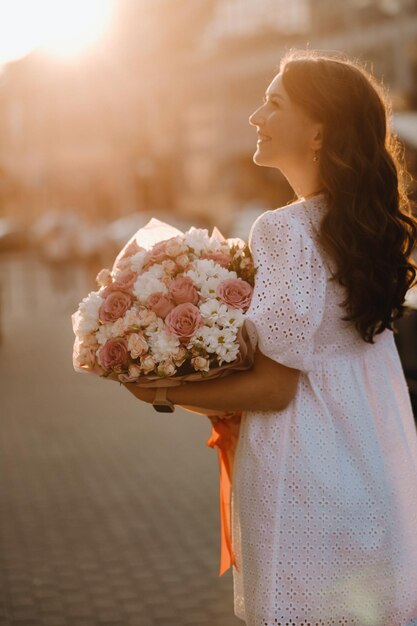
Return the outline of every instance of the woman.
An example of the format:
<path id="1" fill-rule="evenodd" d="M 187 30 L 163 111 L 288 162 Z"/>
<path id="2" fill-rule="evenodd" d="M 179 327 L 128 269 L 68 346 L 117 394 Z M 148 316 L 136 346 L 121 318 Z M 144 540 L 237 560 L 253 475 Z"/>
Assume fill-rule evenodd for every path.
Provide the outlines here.
<path id="1" fill-rule="evenodd" d="M 401 314 L 403 298 L 417 275 L 409 254 L 417 239 L 417 224 L 407 199 L 400 151 L 387 126 L 388 106 L 381 87 L 362 67 L 347 59 L 293 50 L 282 59 L 279 71 L 266 90 L 264 102 L 249 118 L 259 135 L 254 163 L 280 169 L 298 195 L 295 203 L 263 213 L 251 227 L 250 243 L 257 271 L 252 302 L 247 314 L 251 341 L 259 343 L 253 370 L 221 379 L 168 389 L 169 401 L 207 414 L 243 410 L 236 454 L 232 490 L 232 538 L 237 567 L 233 567 L 235 614 L 250 626 L 365 625 L 404 626 L 417 617 L 417 438 L 407 386 L 394 340 L 392 321 Z M 155 391 L 127 386 L 139 398 L 151 403 Z"/>

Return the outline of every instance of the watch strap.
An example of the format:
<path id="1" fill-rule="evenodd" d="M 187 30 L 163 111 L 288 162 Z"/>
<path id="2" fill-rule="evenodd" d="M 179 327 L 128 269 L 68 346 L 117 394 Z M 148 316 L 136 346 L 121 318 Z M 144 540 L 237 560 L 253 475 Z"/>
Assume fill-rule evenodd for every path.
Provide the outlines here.
<path id="1" fill-rule="evenodd" d="M 176 409 L 174 405 L 167 397 L 167 387 L 157 387 L 155 395 L 152 404 L 157 411 L 164 412 L 172 412 Z"/>

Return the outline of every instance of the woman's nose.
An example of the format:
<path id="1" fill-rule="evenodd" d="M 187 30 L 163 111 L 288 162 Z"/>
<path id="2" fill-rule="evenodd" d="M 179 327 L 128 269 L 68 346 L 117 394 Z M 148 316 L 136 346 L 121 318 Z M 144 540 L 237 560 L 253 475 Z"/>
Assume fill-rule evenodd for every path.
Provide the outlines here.
<path id="1" fill-rule="evenodd" d="M 249 116 L 248 120 L 251 125 L 257 126 L 261 126 L 264 120 L 258 113 L 259 112 L 259 108 L 258 108 Z"/>

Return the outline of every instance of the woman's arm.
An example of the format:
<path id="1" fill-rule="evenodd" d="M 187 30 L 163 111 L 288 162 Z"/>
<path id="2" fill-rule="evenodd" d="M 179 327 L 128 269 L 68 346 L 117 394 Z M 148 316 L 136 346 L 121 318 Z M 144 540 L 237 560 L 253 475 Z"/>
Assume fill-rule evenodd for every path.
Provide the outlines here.
<path id="1" fill-rule="evenodd" d="M 296 393 L 300 371 L 280 364 L 264 355 L 256 349 L 253 369 L 240 372 L 236 372 L 223 378 L 199 382 L 168 388 L 167 395 L 170 401 L 177 405 L 192 407 L 202 407 L 219 412 L 255 410 L 275 411 L 285 409 Z M 155 389 L 141 388 L 132 383 L 125 383 L 126 388 L 139 399 L 148 402 L 152 402 L 155 394 Z"/>

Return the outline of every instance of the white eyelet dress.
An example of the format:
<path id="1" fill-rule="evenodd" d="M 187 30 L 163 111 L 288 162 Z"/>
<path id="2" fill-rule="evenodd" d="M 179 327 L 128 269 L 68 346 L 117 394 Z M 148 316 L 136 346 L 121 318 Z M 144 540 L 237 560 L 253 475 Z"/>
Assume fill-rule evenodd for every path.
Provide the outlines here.
<path id="1" fill-rule="evenodd" d="M 340 321 L 346 310 L 338 305 L 345 296 L 344 288 L 331 278 L 329 262 L 317 242 L 316 233 L 328 200 L 323 194 L 260 215 L 252 226 L 249 241 L 257 271 L 252 302 L 247 314 L 250 338 L 268 358 L 301 371 L 296 395 L 285 410 L 243 412 L 235 459 L 231 500 L 231 535 L 237 567 L 232 566 L 234 589 L 234 613 L 249 626 L 405 626 L 417 619 L 417 436 L 408 390 L 392 330 L 376 335 L 374 345 L 364 342 L 352 323 Z"/>

